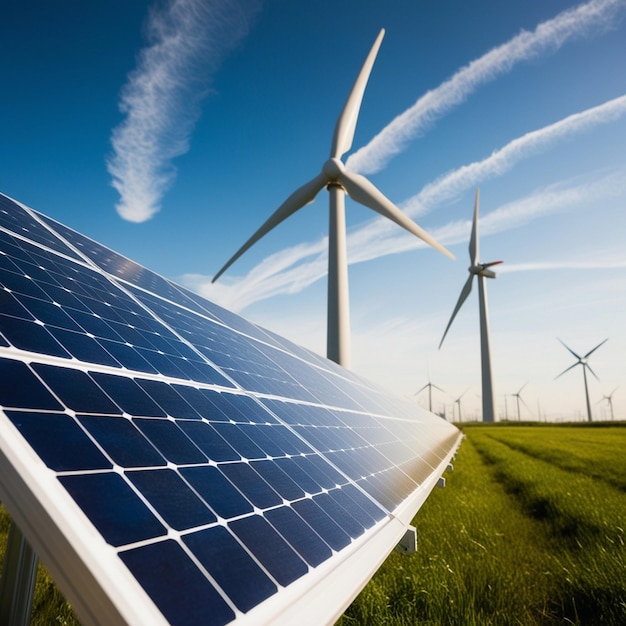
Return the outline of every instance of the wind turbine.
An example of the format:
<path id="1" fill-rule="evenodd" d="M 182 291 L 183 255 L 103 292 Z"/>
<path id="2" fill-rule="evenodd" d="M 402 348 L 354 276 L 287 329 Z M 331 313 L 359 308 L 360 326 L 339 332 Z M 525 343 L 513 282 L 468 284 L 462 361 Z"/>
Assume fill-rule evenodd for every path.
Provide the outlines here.
<path id="1" fill-rule="evenodd" d="M 530 409 L 521 396 L 521 393 L 527 384 L 526 382 L 518 391 L 517 393 L 511 394 L 512 396 L 516 398 L 517 406 L 517 411 L 518 421 L 521 421 L 520 403 L 520 399 L 524 405 L 530 410 Z"/>
<path id="2" fill-rule="evenodd" d="M 582 365 L 586 400 L 588 421 L 592 421 L 592 417 L 591 408 L 588 389 L 587 374 L 586 375 L 587 370 L 598 380 L 598 378 L 591 368 L 588 363 L 588 359 L 591 355 L 594 352 L 608 340 L 608 337 L 582 357 L 577 354 L 562 341 L 559 339 L 560 343 L 577 359 L 577 362 L 567 368 L 556 377 L 555 380 L 578 365 Z"/>
<path id="3" fill-rule="evenodd" d="M 345 192 L 355 201 L 379 213 L 404 228 L 444 254 L 454 259 L 453 255 L 404 214 L 366 178 L 358 174 L 347 171 L 340 158 L 352 147 L 359 112 L 366 85 L 385 32 L 382 28 L 372 47 L 354 84 L 335 128 L 329 159 L 323 164 L 321 173 L 297 189 L 287 199 L 214 276 L 212 283 L 236 260 L 255 243 L 284 220 L 304 206 L 312 202 L 322 188 L 326 187 L 329 192 L 330 217 L 329 222 L 327 348 L 328 358 L 346 367 L 350 367 L 350 340 L 347 254 L 346 249 L 345 206 Z"/>
<path id="4" fill-rule="evenodd" d="M 606 400 L 608 403 L 610 408 L 611 420 L 614 420 L 614 414 L 613 403 L 612 398 L 615 392 L 616 390 L 617 392 L 618 387 L 617 387 L 608 395 L 603 395 L 603 399 L 599 401 Z"/>
<path id="5" fill-rule="evenodd" d="M 470 388 L 468 388 L 453 401 L 458 405 L 459 421 L 460 422 L 462 422 L 461 405 L 461 401 L 462 397 L 466 394 L 469 389 Z"/>
<path id="6" fill-rule="evenodd" d="M 477 188 L 476 195 L 472 228 L 469 245 L 469 253 L 471 264 L 468 269 L 469 276 L 463 288 L 439 345 L 440 348 L 451 325 L 456 315 L 471 292 L 473 279 L 477 276 L 479 291 L 479 301 L 481 348 L 483 422 L 495 422 L 494 396 L 492 380 L 489 335 L 486 284 L 484 278 L 495 278 L 497 274 L 488 268 L 503 262 L 499 261 L 487 263 L 480 263 L 478 259 L 479 255 L 479 244 L 478 221 L 480 192 Z"/>
<path id="7" fill-rule="evenodd" d="M 433 388 L 445 393 L 445 391 L 439 387 L 433 384 L 429 378 L 429 382 L 417 391 L 414 395 L 417 395 L 426 389 L 428 389 L 429 405 L 429 410 L 432 414 L 432 390 Z"/>

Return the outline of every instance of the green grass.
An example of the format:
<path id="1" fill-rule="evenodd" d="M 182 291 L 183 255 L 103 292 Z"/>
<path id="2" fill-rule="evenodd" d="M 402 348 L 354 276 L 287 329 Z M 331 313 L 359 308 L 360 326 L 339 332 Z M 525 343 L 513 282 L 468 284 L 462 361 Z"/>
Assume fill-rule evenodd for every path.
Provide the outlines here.
<path id="1" fill-rule="evenodd" d="M 626 624 L 626 551 L 623 538 L 626 525 L 626 495 L 623 488 L 626 441 L 626 428 L 516 427 L 481 425 L 464 429 L 467 436 L 457 456 L 454 473 L 447 475 L 448 487 L 433 492 L 414 520 L 419 536 L 418 553 L 407 558 L 393 553 L 339 621 L 340 626 L 362 625 L 456 624 L 461 625 Z"/>
<path id="2" fill-rule="evenodd" d="M 626 624 L 626 452 L 626 428 L 608 427 L 497 425 L 464 426 L 466 437 L 455 460 L 455 471 L 446 473 L 447 488 L 434 490 L 413 522 L 418 532 L 418 553 L 407 557 L 393 552 L 339 621 L 339 626 L 390 625 L 528 626 L 566 624 L 615 626 Z M 43 568 L 39 568 L 32 623 L 38 625 L 79 625 Z M 4 550 L 8 521 L 7 512 L 0 512 L 0 558 Z"/>

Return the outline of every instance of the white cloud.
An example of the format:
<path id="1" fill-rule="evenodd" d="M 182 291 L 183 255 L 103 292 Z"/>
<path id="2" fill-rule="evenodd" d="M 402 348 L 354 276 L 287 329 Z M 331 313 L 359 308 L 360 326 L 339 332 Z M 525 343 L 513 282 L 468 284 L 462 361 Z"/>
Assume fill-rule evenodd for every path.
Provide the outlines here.
<path id="1" fill-rule="evenodd" d="M 378 172 L 386 166 L 392 157 L 402 151 L 410 141 L 421 134 L 439 118 L 464 101 L 480 86 L 511 70 L 517 63 L 558 49 L 570 39 L 589 34 L 594 28 L 602 30 L 614 25 L 620 13 L 626 6 L 625 0 L 592 0 L 592 1 L 561 13 L 554 18 L 538 25 L 533 32 L 523 31 L 506 43 L 493 49 L 461 69 L 448 80 L 419 98 L 415 104 L 397 117 L 381 131 L 366 145 L 349 157 L 346 163 L 348 169 L 365 174 Z"/>
<path id="2" fill-rule="evenodd" d="M 626 259 L 606 259 L 608 260 L 586 261 L 541 262 L 536 262 L 513 264 L 499 268 L 499 273 L 505 273 L 531 271 L 562 270 L 560 269 L 573 270 L 588 270 L 617 269 L 626 268 Z"/>
<path id="3" fill-rule="evenodd" d="M 248 32 L 250 21 L 257 12 L 260 0 L 171 0 L 164 4 L 156 4 L 149 15 L 146 28 L 148 44 L 139 54 L 136 67 L 129 75 L 120 97 L 120 110 L 127 116 L 112 132 L 113 155 L 107 160 L 107 168 L 112 177 L 112 186 L 121 194 L 116 209 L 123 218 L 135 222 L 142 222 L 150 218 L 159 210 L 162 197 L 173 181 L 176 171 L 171 161 L 189 150 L 189 138 L 199 114 L 201 100 L 207 93 L 211 77 L 225 54 Z"/>

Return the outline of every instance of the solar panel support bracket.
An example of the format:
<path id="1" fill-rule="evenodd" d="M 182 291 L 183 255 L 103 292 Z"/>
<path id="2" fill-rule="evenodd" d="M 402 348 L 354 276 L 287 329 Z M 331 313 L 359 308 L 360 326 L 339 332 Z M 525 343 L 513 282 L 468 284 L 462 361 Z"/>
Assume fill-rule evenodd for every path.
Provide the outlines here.
<path id="1" fill-rule="evenodd" d="M 415 553 L 417 549 L 417 535 L 416 528 L 412 526 L 408 526 L 403 537 L 394 549 L 394 551 L 407 555 Z"/>
<path id="2" fill-rule="evenodd" d="M 38 557 L 15 523 L 12 522 L 9 530 L 0 586 L 0 623 L 7 626 L 26 626 L 30 625 L 37 569 Z"/>

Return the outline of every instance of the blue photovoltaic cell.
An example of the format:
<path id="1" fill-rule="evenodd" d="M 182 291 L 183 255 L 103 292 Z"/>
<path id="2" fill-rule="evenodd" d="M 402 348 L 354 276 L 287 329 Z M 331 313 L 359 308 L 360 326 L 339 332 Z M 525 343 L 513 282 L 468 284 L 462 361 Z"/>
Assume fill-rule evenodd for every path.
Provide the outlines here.
<path id="1" fill-rule="evenodd" d="M 79 422 L 93 438 L 113 463 L 125 468 L 144 467 L 158 467 L 167 465 L 165 457 L 161 455 L 153 445 L 130 420 L 118 417 L 88 416 L 76 416 Z"/>
<path id="2" fill-rule="evenodd" d="M 245 546 L 249 546 L 254 555 L 279 584 L 286 586 L 307 573 L 308 566 L 262 516 L 250 516 L 229 523 L 229 527 Z"/>
<path id="3" fill-rule="evenodd" d="M 183 537 L 185 543 L 228 596 L 240 610 L 245 612 L 277 591 L 277 587 L 251 556 L 225 527 L 217 526 L 210 529 L 188 534 Z M 244 586 L 241 581 L 247 581 Z"/>
<path id="4" fill-rule="evenodd" d="M 223 626 L 234 619 L 235 614 L 206 577 L 176 541 L 168 540 L 125 551 L 119 555 L 160 609 L 171 626 L 189 626 L 189 624 L 202 624 L 208 626 Z M 181 585 L 172 584 L 175 580 L 186 581 Z"/>
<path id="5" fill-rule="evenodd" d="M 12 359 L 0 358 L 0 402 L 3 407 L 14 407 L 35 409 L 60 410 L 62 406 L 24 363 Z"/>
<path id="6" fill-rule="evenodd" d="M 168 525 L 177 530 L 183 530 L 216 522 L 216 517 L 176 472 L 170 469 L 147 470 L 128 472 L 127 476 L 143 495 L 154 507 Z"/>
<path id="7" fill-rule="evenodd" d="M 253 513 L 253 507 L 218 468 L 206 465 L 180 469 L 180 473 L 183 477 L 211 507 L 220 517 L 227 519 Z"/>
<path id="8" fill-rule="evenodd" d="M 281 507 L 266 512 L 265 517 L 277 531 L 298 553 L 313 568 L 328 559 L 332 554 L 331 548 L 291 507 Z"/>
<path id="9" fill-rule="evenodd" d="M 49 467 L 58 472 L 74 470 L 81 470 L 110 469 L 113 465 L 98 449 L 74 420 L 68 415 L 27 412 L 7 411 L 8 417 L 32 447 Z"/>
<path id="10" fill-rule="evenodd" d="M 168 531 L 124 479 L 115 472 L 60 476 L 59 480 L 100 532 L 106 541 L 116 547 L 162 536 Z"/>
<path id="11" fill-rule="evenodd" d="M 75 256 L 74 252 L 61 242 L 57 237 L 53 235 L 16 203 L 0 193 L 0 226 L 1 226 L 31 240 L 52 248 L 66 255 Z"/>
<path id="12" fill-rule="evenodd" d="M 245 320 L 58 223 L 0 195 L 0 417 L 22 438 L 29 459 L 36 454 L 60 489 L 72 498 L 105 542 L 116 551 L 121 568 L 131 573 L 171 625 L 226 624 L 313 573 L 322 564 L 342 557 L 346 548 L 392 517 L 458 444 L 458 431 L 446 423 L 388 395 L 339 366 Z"/>

